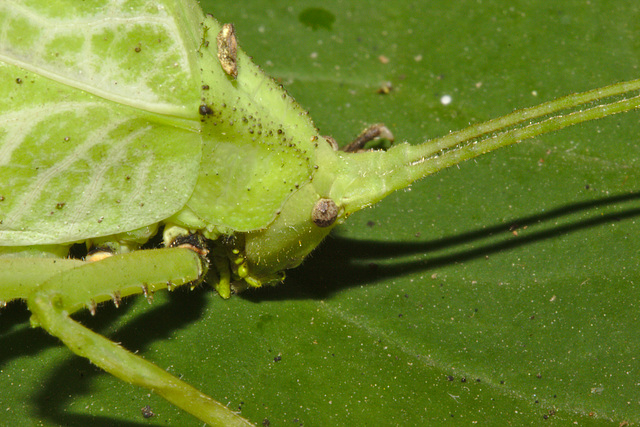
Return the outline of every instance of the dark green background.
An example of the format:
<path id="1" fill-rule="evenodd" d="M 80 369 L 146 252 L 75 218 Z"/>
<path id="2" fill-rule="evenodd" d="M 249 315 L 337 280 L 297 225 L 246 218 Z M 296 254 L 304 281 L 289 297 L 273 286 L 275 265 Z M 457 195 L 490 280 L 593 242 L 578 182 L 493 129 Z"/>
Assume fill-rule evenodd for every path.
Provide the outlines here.
<path id="1" fill-rule="evenodd" d="M 259 424 L 266 418 L 273 425 L 422 425 L 450 420 L 466 424 L 539 424 L 552 412 L 549 423 L 615 424 L 640 421 L 639 285 L 640 185 L 639 113 L 629 113 L 531 140 L 430 177 L 351 218 L 303 266 L 291 272 L 285 284 L 223 301 L 207 288 L 158 295 L 152 307 L 142 298 L 130 300 L 119 310 L 104 306 L 95 317 L 81 316 L 82 321 L 223 402 Z M 235 22 L 240 45 L 311 113 L 320 129 L 345 144 L 370 123 L 385 122 L 399 139 L 415 143 L 566 94 L 638 77 L 640 16 L 638 1 L 430 1 L 412 2 L 364 1 L 228 1 L 203 1 L 203 8 L 224 22 Z M 200 425 L 198 421 L 142 390 L 125 385 L 75 356 L 42 331 L 28 328 L 28 312 L 18 303 L 0 311 L 0 416 L 3 424 L 87 425 Z M 140 408 L 149 404 L 157 416 L 143 420 Z M 394 89 L 385 96 L 376 92 L 387 81 Z M 453 97 L 450 106 L 439 103 L 445 93 Z"/>

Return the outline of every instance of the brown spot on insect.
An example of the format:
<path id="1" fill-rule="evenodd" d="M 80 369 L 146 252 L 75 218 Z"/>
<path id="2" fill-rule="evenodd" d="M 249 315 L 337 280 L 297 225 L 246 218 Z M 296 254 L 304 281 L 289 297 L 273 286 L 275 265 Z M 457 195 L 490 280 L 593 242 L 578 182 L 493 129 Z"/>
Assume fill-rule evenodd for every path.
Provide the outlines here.
<path id="1" fill-rule="evenodd" d="M 337 142 L 333 137 L 329 136 L 324 136 L 324 138 L 327 142 L 332 147 L 334 151 L 338 151 L 339 150 L 339 146 Z"/>
<path id="2" fill-rule="evenodd" d="M 324 228 L 330 226 L 334 223 L 338 216 L 339 209 L 335 202 L 331 199 L 327 198 L 320 198 L 316 203 L 313 208 L 312 213 L 312 220 L 316 226 Z"/>
<path id="3" fill-rule="evenodd" d="M 233 24 L 226 23 L 223 26 L 217 37 L 217 44 L 218 50 L 217 55 L 223 69 L 226 73 L 236 79 L 238 73 L 237 66 L 237 40 Z"/>
<path id="4" fill-rule="evenodd" d="M 199 114 L 203 116 L 213 115 L 213 111 L 211 107 L 205 104 L 201 104 L 199 108 Z"/>

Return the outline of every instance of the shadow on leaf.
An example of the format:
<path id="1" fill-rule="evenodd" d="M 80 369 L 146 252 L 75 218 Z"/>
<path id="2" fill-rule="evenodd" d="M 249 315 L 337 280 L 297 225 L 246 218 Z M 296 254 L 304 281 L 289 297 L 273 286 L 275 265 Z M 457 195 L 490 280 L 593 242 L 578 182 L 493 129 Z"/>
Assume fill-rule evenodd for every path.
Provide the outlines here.
<path id="1" fill-rule="evenodd" d="M 131 314 L 136 317 L 122 328 L 111 334 L 106 333 L 115 317 L 122 314 L 122 310 L 114 307 L 105 308 L 92 318 L 86 311 L 76 317 L 83 325 L 107 337 L 133 352 L 144 353 L 151 343 L 167 339 L 175 331 L 198 320 L 202 316 L 207 301 L 203 293 L 212 291 L 201 286 L 190 292 L 186 287 L 169 293 L 168 301 L 159 298 L 150 309 L 139 315 Z M 115 419 L 108 416 L 94 416 L 66 412 L 68 405 L 67 401 L 80 394 L 91 394 L 92 378 L 98 375 L 109 375 L 93 365 L 86 359 L 74 355 L 57 368 L 44 382 L 44 387 L 40 393 L 33 398 L 33 405 L 39 412 L 38 416 L 59 425 L 74 426 L 113 426 Z M 153 420 L 143 420 L 141 412 L 133 413 L 130 418 L 140 417 L 141 423 L 117 421 L 118 425 L 139 426 L 153 424 Z"/>
<path id="2" fill-rule="evenodd" d="M 435 240 L 420 242 L 388 242 L 354 239 L 331 235 L 315 253 L 300 267 L 289 272 L 283 285 L 262 288 L 242 294 L 243 298 L 255 302 L 268 300 L 303 299 L 325 299 L 341 289 L 372 284 L 387 278 L 396 277 L 413 272 L 425 272 L 438 267 L 463 262 L 578 231 L 640 217 L 640 191 L 598 199 L 570 204 L 549 211 L 515 219 L 511 221 Z M 415 258 L 407 261 L 406 256 Z"/>

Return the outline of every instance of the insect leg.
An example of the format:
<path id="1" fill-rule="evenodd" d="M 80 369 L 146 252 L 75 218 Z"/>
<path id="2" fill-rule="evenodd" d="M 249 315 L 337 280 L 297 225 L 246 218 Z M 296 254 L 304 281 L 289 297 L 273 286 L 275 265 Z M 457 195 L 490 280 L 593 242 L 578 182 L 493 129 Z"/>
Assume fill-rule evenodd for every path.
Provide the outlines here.
<path id="1" fill-rule="evenodd" d="M 250 425 L 247 421 L 196 389 L 149 362 L 131 353 L 115 343 L 75 322 L 68 314 L 85 306 L 94 306 L 98 302 L 110 299 L 115 295 L 124 296 L 167 288 L 168 284 L 177 286 L 201 280 L 207 268 L 199 255 L 189 249 L 179 248 L 167 248 L 112 256 L 100 261 L 88 263 L 55 275 L 42 284 L 28 299 L 27 303 L 33 315 L 32 325 L 41 327 L 60 339 L 76 354 L 88 358 L 91 362 L 124 381 L 147 388 L 160 395 L 172 403 L 211 425 Z"/>
<path id="2" fill-rule="evenodd" d="M 38 286 L 50 277 L 83 264 L 83 261 L 70 259 L 52 258 L 9 257 L 5 258 L 0 258 L 0 308 L 13 299 L 25 299 L 38 288 Z"/>

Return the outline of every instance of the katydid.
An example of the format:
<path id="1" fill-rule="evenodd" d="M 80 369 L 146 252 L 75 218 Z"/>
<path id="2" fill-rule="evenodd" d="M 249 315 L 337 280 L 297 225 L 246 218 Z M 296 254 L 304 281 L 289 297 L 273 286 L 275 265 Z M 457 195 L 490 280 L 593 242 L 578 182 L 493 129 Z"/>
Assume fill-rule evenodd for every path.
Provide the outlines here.
<path id="1" fill-rule="evenodd" d="M 31 322 L 62 340 L 71 350 L 125 381 L 147 388 L 211 425 L 249 425 L 237 414 L 172 375 L 75 322 L 68 316 L 83 308 L 95 313 L 98 304 L 141 293 L 150 299 L 155 291 L 208 281 L 224 299 L 236 292 L 282 282 L 285 270 L 298 266 L 332 229 L 353 214 L 417 180 L 468 159 L 538 135 L 640 106 L 639 96 L 611 99 L 640 89 L 638 80 L 566 97 L 467 128 L 420 145 L 398 144 L 387 150 L 362 151 L 363 144 L 377 136 L 392 138 L 386 126 L 373 126 L 345 150 L 337 150 L 332 139 L 321 135 L 305 111 L 280 87 L 257 68 L 237 45 L 235 29 L 203 14 L 194 0 L 152 2 L 150 6 L 127 7 L 112 1 L 101 7 L 70 1 L 51 8 L 44 2 L 0 5 L 0 84 L 4 95 L 0 103 L 0 304 L 24 299 L 33 315 Z M 88 261 L 68 258 L 71 246 L 83 243 L 92 254 Z M 140 249 L 157 233 L 162 233 L 163 249 Z M 604 104 L 580 109 L 583 105 L 605 100 Z"/>

